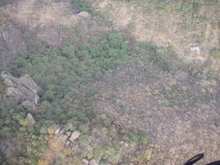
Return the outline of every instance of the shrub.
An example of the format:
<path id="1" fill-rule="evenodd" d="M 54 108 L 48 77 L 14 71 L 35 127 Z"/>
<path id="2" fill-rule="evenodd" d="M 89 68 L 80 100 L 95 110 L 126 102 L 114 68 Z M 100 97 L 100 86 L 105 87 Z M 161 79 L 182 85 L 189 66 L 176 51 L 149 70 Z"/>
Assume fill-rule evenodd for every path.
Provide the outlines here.
<path id="1" fill-rule="evenodd" d="M 6 85 L 4 83 L 2 78 L 0 76 L 0 94 L 4 93 L 6 88 Z"/>
<path id="2" fill-rule="evenodd" d="M 163 49 L 157 49 L 156 51 L 156 55 L 161 57 L 164 56 L 165 53 Z"/>
<path id="3" fill-rule="evenodd" d="M 211 56 L 212 56 L 216 59 L 220 59 L 220 50 L 212 50 L 211 52 Z"/>

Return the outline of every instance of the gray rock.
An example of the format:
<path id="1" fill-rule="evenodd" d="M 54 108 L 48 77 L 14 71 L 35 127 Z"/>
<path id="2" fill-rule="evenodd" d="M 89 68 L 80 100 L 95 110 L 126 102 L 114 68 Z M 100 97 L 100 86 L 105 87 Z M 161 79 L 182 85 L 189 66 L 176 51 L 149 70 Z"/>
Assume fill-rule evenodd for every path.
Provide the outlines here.
<path id="1" fill-rule="evenodd" d="M 95 161 L 97 160 L 92 159 L 89 163 L 89 165 L 97 165 L 99 164 Z"/>
<path id="2" fill-rule="evenodd" d="M 23 101 L 21 104 L 24 108 L 28 109 L 26 108 L 33 108 L 31 107 L 35 108 L 35 107 L 32 102 L 33 101 L 27 100 Z"/>
<path id="3" fill-rule="evenodd" d="M 57 127 L 54 129 L 56 129 L 54 133 L 55 135 L 59 135 L 60 129 L 62 129 L 58 126 L 54 126 Z"/>
<path id="4" fill-rule="evenodd" d="M 59 138 L 64 145 L 65 145 L 68 138 L 68 136 L 64 134 L 61 134 L 59 137 Z"/>
<path id="5" fill-rule="evenodd" d="M 20 99 L 25 100 L 22 102 L 22 106 L 25 108 L 35 108 L 35 105 L 37 105 L 39 98 L 38 94 L 37 96 L 37 92 L 40 88 L 33 80 L 28 74 L 27 76 L 27 74 L 19 78 L 17 78 L 13 76 L 8 72 L 7 71 L 3 71 L 0 76 L 4 79 L 4 83 L 9 87 L 6 90 L 6 97 L 4 98 L 10 97 L 14 97 L 18 102 Z"/>
<path id="6" fill-rule="evenodd" d="M 2 71 L 1 76 L 4 80 L 7 79 L 7 78 L 11 80 L 15 78 L 16 80 L 16 78 L 12 76 L 9 72 L 5 71 Z"/>
<path id="7" fill-rule="evenodd" d="M 74 142 L 74 140 L 78 138 L 80 135 L 81 134 L 80 131 L 76 130 L 71 134 L 71 135 L 69 139 L 70 141 Z"/>
<path id="8" fill-rule="evenodd" d="M 29 112 L 26 117 L 29 121 L 30 122 L 30 126 L 35 126 L 37 124 L 35 120 L 31 114 Z"/>
<path id="9" fill-rule="evenodd" d="M 59 135 L 64 134 L 66 132 L 66 128 L 64 127 L 59 133 Z"/>
<path id="10" fill-rule="evenodd" d="M 67 140 L 65 144 L 67 147 L 70 143 L 69 139 L 68 142 Z"/>
<path id="11" fill-rule="evenodd" d="M 19 82 L 28 89 L 30 89 L 33 93 L 37 94 L 37 92 L 40 88 L 39 87 L 28 74 L 25 74 L 25 75 L 19 78 Z"/>
<path id="12" fill-rule="evenodd" d="M 92 151 L 94 149 L 90 146 L 89 146 L 84 149 L 87 151 Z"/>
<path id="13" fill-rule="evenodd" d="M 72 147 L 72 151 L 76 151 L 79 147 L 79 145 L 74 145 L 76 146 Z"/>
<path id="14" fill-rule="evenodd" d="M 89 165 L 89 161 L 85 159 L 82 160 L 83 164 L 84 165 Z"/>
<path id="15" fill-rule="evenodd" d="M 34 99 L 34 102 L 37 106 L 38 101 L 40 97 L 37 95 L 36 95 Z"/>
<path id="16" fill-rule="evenodd" d="M 12 42 L 12 39 L 11 39 L 9 31 L 4 31 L 2 34 L 3 38 L 5 42 Z"/>
<path id="17" fill-rule="evenodd" d="M 88 19 L 88 20 L 91 19 L 92 16 L 87 12 L 85 11 L 80 12 L 77 16 L 80 17 Z"/>
<path id="18" fill-rule="evenodd" d="M 12 87 L 14 86 L 14 83 L 9 79 L 7 77 L 4 81 L 5 84 L 7 85 L 5 86 Z"/>
<path id="19" fill-rule="evenodd" d="M 8 87 L 6 90 L 6 92 L 5 92 L 8 97 L 16 97 L 16 96 L 20 98 L 23 97 L 23 93 L 17 88 L 12 87 Z"/>

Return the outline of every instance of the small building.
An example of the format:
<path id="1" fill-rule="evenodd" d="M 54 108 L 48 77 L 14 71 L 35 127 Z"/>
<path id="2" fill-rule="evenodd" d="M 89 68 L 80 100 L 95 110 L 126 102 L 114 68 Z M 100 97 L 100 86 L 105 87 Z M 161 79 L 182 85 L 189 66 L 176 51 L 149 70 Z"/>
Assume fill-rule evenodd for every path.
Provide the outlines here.
<path id="1" fill-rule="evenodd" d="M 190 46 L 190 51 L 200 51 L 200 48 L 197 46 L 192 46 L 191 48 Z"/>

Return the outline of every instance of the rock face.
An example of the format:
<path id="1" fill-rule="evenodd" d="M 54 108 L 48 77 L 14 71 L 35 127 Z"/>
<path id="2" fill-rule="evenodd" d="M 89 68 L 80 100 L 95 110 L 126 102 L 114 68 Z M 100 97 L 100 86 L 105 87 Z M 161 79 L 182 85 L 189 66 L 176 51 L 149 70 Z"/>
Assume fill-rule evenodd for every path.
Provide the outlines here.
<path id="1" fill-rule="evenodd" d="M 19 78 L 17 78 L 11 75 L 9 72 L 4 71 L 1 73 L 1 77 L 4 79 L 4 83 L 9 87 L 6 90 L 5 96 L 4 96 L 5 98 L 9 97 L 13 97 L 18 101 L 22 99 L 23 100 L 25 100 L 21 103 L 24 108 L 35 108 L 35 106 L 37 103 L 39 99 L 39 97 L 37 94 L 37 93 L 40 88 L 33 80 L 28 74 L 27 76 L 27 74 Z"/>
<path id="2" fill-rule="evenodd" d="M 70 146 L 73 147 L 74 140 L 78 138 L 80 136 L 81 132 L 77 130 L 72 131 L 74 132 L 68 130 L 68 128 L 69 127 L 65 126 L 61 129 L 62 128 L 58 125 L 54 125 L 50 127 L 49 130 L 50 130 L 49 132 L 52 136 L 52 134 L 59 138 L 59 139 L 62 143 L 62 144 L 66 146 Z M 76 150 L 77 148 L 76 149 L 72 149 L 72 150 Z"/>

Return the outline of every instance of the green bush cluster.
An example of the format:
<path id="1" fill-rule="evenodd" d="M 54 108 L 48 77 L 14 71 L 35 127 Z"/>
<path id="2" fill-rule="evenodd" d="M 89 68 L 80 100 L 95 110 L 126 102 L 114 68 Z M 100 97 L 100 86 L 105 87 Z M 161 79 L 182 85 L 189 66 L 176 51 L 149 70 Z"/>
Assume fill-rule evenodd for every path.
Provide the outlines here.
<path id="1" fill-rule="evenodd" d="M 6 86 L 4 83 L 2 78 L 0 76 L 0 94 L 3 94 L 5 92 Z"/>
<path id="2" fill-rule="evenodd" d="M 143 145 L 148 143 L 148 138 L 146 134 L 147 133 L 141 132 L 137 132 L 139 133 L 131 133 L 123 136 L 123 140 L 130 143 L 138 143 Z"/>
<path id="3" fill-rule="evenodd" d="M 220 50 L 212 50 L 211 52 L 211 56 L 215 58 L 216 59 L 220 59 Z"/>

